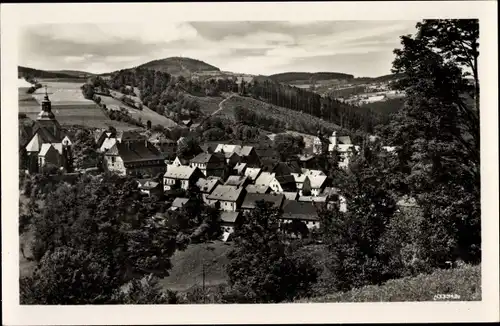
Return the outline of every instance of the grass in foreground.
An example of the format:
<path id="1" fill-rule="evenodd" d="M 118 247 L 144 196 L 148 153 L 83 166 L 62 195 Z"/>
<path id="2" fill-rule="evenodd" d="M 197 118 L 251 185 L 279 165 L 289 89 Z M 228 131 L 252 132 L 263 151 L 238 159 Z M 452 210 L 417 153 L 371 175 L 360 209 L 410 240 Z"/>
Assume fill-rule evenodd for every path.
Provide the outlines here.
<path id="1" fill-rule="evenodd" d="M 438 270 L 431 274 L 391 280 L 380 286 L 367 286 L 342 293 L 335 293 L 319 297 L 309 299 L 299 300 L 298 303 L 317 302 L 325 303 L 330 302 L 391 302 L 414 301 L 431 301 L 435 300 L 435 296 L 444 294 L 453 295 L 458 295 L 460 299 L 446 299 L 456 301 L 477 301 L 481 300 L 481 271 L 480 266 L 473 266 L 467 265 L 462 267 L 446 270 Z"/>
<path id="2" fill-rule="evenodd" d="M 195 244 L 189 245 L 187 249 L 183 251 L 178 251 L 172 256 L 171 260 L 173 267 L 169 271 L 170 275 L 160 281 L 162 288 L 177 291 L 186 291 L 196 286 L 201 286 L 203 278 L 203 265 L 205 265 L 205 286 L 216 286 L 227 282 L 227 278 L 225 274 L 225 267 L 229 261 L 227 255 L 232 247 L 230 243 L 226 243 L 219 241 L 214 241 L 213 243 L 205 244 Z"/>

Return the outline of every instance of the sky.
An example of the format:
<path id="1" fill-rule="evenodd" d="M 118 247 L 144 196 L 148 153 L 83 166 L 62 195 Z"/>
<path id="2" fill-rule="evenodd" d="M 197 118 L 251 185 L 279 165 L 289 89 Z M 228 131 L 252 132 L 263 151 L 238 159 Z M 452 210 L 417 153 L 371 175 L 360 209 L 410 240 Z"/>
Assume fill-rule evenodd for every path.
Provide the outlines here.
<path id="1" fill-rule="evenodd" d="M 223 71 L 267 75 L 284 72 L 315 72 L 326 71 L 352 74 L 356 77 L 373 77 L 389 74 L 394 55 L 392 51 L 400 46 L 400 35 L 414 34 L 416 21 L 316 21 L 312 22 L 298 21 L 248 21 L 226 22 L 186 22 L 125 24 L 121 23 L 97 24 L 48 24 L 27 26 L 20 32 L 19 47 L 19 65 L 46 70 L 78 70 L 96 73 L 103 73 L 133 67 L 152 60 L 175 56 L 188 57 L 204 61 L 219 68 Z"/>

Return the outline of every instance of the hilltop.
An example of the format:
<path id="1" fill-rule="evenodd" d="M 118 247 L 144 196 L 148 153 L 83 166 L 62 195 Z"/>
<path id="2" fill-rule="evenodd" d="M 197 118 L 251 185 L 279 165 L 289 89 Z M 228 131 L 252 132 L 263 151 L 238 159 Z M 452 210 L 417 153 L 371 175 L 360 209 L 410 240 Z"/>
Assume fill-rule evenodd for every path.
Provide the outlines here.
<path id="1" fill-rule="evenodd" d="M 220 69 L 216 67 L 199 60 L 189 58 L 181 57 L 168 57 L 170 58 L 161 59 L 148 62 L 137 67 L 138 68 L 143 68 L 165 72 L 166 72 L 172 75 L 189 75 L 193 73 L 207 71 L 220 71 Z"/>

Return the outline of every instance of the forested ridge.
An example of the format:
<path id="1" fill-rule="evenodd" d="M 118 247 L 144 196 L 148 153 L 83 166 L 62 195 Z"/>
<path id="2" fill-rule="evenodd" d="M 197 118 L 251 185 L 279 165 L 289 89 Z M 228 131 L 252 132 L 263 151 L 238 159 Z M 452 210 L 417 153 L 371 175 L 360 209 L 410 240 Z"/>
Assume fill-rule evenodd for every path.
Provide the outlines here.
<path id="1" fill-rule="evenodd" d="M 127 93 L 126 86 L 137 87 L 144 105 L 161 114 L 172 111 L 185 93 L 204 96 L 217 96 L 224 92 L 237 92 L 241 95 L 249 96 L 261 101 L 296 111 L 300 111 L 339 125 L 346 129 L 356 130 L 360 129 L 369 132 L 373 132 L 373 127 L 382 121 L 381 117 L 369 108 L 362 108 L 343 103 L 331 97 L 325 97 L 310 91 L 270 81 L 271 80 L 246 82 L 242 81 L 239 85 L 234 78 L 217 79 L 209 79 L 202 82 L 194 79 L 188 79 L 182 76 L 173 76 L 168 73 L 146 69 L 137 68 L 129 70 L 122 70 L 114 73 L 108 83 L 111 88 Z M 191 110 L 187 107 L 182 109 Z"/>

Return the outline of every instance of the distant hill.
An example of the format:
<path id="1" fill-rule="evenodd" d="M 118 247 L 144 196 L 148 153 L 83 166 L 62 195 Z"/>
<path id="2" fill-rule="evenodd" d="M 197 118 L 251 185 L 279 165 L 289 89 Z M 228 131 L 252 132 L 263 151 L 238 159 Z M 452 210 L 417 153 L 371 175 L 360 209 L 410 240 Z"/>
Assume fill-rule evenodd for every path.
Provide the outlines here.
<path id="1" fill-rule="evenodd" d="M 275 74 L 268 77 L 276 82 L 283 83 L 290 83 L 304 81 L 308 81 L 312 79 L 315 81 L 328 80 L 335 80 L 333 79 L 342 80 L 350 80 L 354 78 L 354 76 L 349 74 L 333 72 L 318 72 L 314 73 L 304 72 L 287 72 L 283 73 Z"/>
<path id="2" fill-rule="evenodd" d="M 377 77 L 358 77 L 354 79 L 355 84 L 356 83 L 373 83 L 386 82 L 393 81 L 399 79 L 403 77 L 403 74 L 399 73 L 397 74 L 390 74 Z"/>
<path id="3" fill-rule="evenodd" d="M 137 67 L 138 68 L 143 68 L 165 72 L 166 72 L 172 75 L 189 75 L 193 73 L 207 71 L 220 71 L 220 69 L 214 66 L 208 64 L 202 61 L 194 59 L 182 57 L 171 57 L 169 58 L 161 59 L 148 62 Z"/>
<path id="4" fill-rule="evenodd" d="M 96 76 L 97 74 L 87 72 L 83 71 L 71 70 L 57 70 L 55 71 L 50 71 L 48 72 L 55 73 L 59 73 L 71 76 L 72 77 L 87 77 Z"/>
<path id="5" fill-rule="evenodd" d="M 76 76 L 61 72 L 57 72 L 42 70 L 30 68 L 28 67 L 18 66 L 18 78 L 23 78 L 27 76 L 29 76 L 37 78 L 76 78 L 74 77 Z"/>

